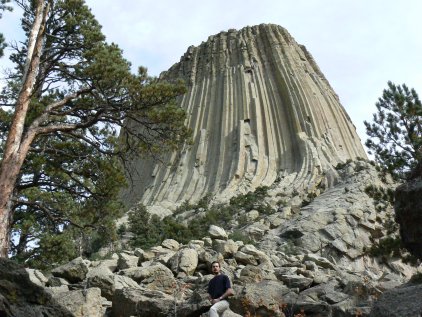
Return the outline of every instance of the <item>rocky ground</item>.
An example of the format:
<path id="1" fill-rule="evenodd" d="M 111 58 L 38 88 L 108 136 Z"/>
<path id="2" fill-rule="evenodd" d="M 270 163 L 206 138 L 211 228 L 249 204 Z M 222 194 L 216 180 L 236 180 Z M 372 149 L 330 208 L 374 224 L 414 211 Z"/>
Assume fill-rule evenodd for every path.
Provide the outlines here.
<path id="1" fill-rule="evenodd" d="M 103 260 L 94 261 L 78 258 L 67 264 L 56 268 L 47 276 L 36 270 L 12 269 L 21 277 L 17 278 L 8 273 L 7 262 L 2 262 L 3 269 L 0 273 L 0 316 L 38 316 L 42 315 L 19 313 L 26 304 L 53 310 L 66 308 L 74 316 L 104 317 L 157 316 L 199 316 L 209 305 L 206 292 L 206 285 L 211 277 L 209 268 L 212 261 L 220 260 L 224 273 L 231 278 L 235 294 L 230 300 L 231 310 L 223 316 L 306 316 L 310 317 L 401 316 L 417 316 L 422 310 L 422 284 L 406 283 L 417 271 L 416 267 L 405 264 L 398 258 L 370 256 L 368 251 L 374 243 L 385 238 L 390 209 L 381 207 L 366 193 L 369 185 L 383 186 L 375 169 L 368 163 L 361 161 L 343 166 L 339 171 L 341 182 L 306 203 L 293 196 L 276 214 L 263 215 L 249 212 L 250 222 L 241 229 L 254 240 L 254 244 L 245 244 L 228 238 L 228 231 L 212 225 L 202 239 L 183 244 L 171 239 L 164 240 L 161 245 L 146 250 L 138 249 L 116 251 Z M 34 283 L 38 294 L 43 294 L 39 299 L 30 300 L 12 283 L 30 285 L 29 279 Z M 42 316 L 68 316 L 53 311 Z"/>

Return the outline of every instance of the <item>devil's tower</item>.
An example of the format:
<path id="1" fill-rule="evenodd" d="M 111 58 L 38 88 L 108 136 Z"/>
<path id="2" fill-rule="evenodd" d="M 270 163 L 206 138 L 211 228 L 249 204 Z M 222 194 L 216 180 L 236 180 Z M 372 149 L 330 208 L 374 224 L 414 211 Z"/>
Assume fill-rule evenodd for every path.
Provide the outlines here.
<path id="1" fill-rule="evenodd" d="M 180 106 L 187 110 L 188 118 L 187 123 L 193 131 L 193 144 L 179 152 L 168 156 L 163 164 L 136 158 L 132 163 L 132 186 L 125 193 L 126 200 L 131 203 L 140 201 L 147 205 L 154 205 L 168 208 L 187 200 L 194 202 L 209 192 L 218 198 L 225 199 L 237 193 L 249 191 L 263 185 L 277 187 L 282 191 L 299 191 L 308 190 L 323 182 L 325 187 L 335 182 L 336 176 L 334 166 L 349 159 L 366 156 L 351 120 L 341 105 L 337 96 L 305 47 L 296 43 L 290 34 L 280 26 L 264 24 L 238 30 L 231 30 L 214 35 L 197 47 L 190 46 L 179 62 L 160 76 L 164 79 L 184 78 L 189 90 L 179 101 Z"/>

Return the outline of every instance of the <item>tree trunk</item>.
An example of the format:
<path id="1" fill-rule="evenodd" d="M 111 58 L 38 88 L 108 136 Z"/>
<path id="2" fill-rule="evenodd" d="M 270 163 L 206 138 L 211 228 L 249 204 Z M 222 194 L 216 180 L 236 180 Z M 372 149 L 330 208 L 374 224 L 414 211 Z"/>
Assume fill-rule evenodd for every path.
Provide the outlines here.
<path id="1" fill-rule="evenodd" d="M 38 0 L 36 10 L 34 23 L 31 30 L 28 46 L 28 52 L 25 69 L 22 80 L 22 86 L 17 98 L 14 115 L 11 124 L 5 146 L 4 151 L 3 159 L 0 166 L 0 257 L 7 257 L 10 243 L 10 231 L 13 217 L 12 202 L 14 189 L 18 179 L 21 168 L 29 149 L 31 143 L 35 136 L 35 131 L 27 131 L 25 136 L 24 125 L 32 94 L 37 72 L 39 68 L 41 52 L 42 52 L 43 36 L 46 18 L 48 13 L 49 7 L 44 0 Z"/>
<path id="2" fill-rule="evenodd" d="M 13 216 L 12 207 L 12 202 L 13 192 L 15 185 L 19 173 L 20 165 L 19 167 L 14 163 L 15 159 L 10 159 L 9 162 L 2 161 L 0 177 L 0 257 L 7 257 L 9 248 L 10 240 L 10 230 L 12 223 Z"/>

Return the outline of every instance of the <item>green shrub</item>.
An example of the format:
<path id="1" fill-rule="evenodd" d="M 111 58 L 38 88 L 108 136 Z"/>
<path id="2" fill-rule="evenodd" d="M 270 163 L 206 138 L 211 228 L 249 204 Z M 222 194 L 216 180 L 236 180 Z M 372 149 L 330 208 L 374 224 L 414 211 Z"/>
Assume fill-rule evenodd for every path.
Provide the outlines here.
<path id="1" fill-rule="evenodd" d="M 255 243 L 250 237 L 246 235 L 240 230 L 235 230 L 234 232 L 229 235 L 229 238 L 235 241 L 241 241 L 245 244 L 252 244 L 254 245 Z"/>
<path id="2" fill-rule="evenodd" d="M 387 189 L 380 187 L 379 187 L 372 185 L 368 185 L 365 189 L 365 193 L 370 197 L 374 199 L 375 203 L 390 203 L 390 204 L 394 203 L 394 190 L 389 188 Z"/>
<path id="3" fill-rule="evenodd" d="M 401 239 L 398 237 L 386 237 L 386 238 L 375 244 L 369 249 L 369 254 L 375 257 L 382 256 L 392 257 L 396 257 L 400 256 Z"/>
<path id="4" fill-rule="evenodd" d="M 159 218 L 155 215 L 151 216 L 147 211 L 145 206 L 139 204 L 135 209 L 131 210 L 128 214 L 128 230 L 134 235 L 130 241 L 130 245 L 134 247 L 148 248 L 158 244 L 160 242 L 160 232 L 159 228 L 160 222 Z"/>
<path id="5" fill-rule="evenodd" d="M 340 170 L 344 168 L 353 161 L 351 159 L 347 159 L 345 163 L 338 163 L 335 168 L 336 170 Z"/>
<path id="6" fill-rule="evenodd" d="M 250 192 L 244 195 L 239 195 L 231 199 L 229 205 L 221 204 L 210 206 L 211 198 L 211 194 L 206 195 L 202 198 L 196 204 L 192 204 L 186 201 L 176 209 L 174 215 L 168 216 L 161 220 L 156 215 L 150 216 L 145 206 L 141 205 L 129 212 L 128 231 L 134 234 L 130 241 L 130 245 L 134 247 L 148 248 L 159 244 L 165 239 L 174 239 L 181 243 L 186 243 L 194 239 L 200 239 L 207 235 L 208 229 L 210 225 L 216 225 L 228 230 L 228 224 L 235 219 L 246 224 L 245 216 L 238 216 L 240 210 L 247 212 L 254 209 L 263 214 L 271 214 L 276 211 L 264 201 L 269 187 L 263 186 L 257 188 L 254 192 Z M 177 216 L 189 210 L 193 210 L 198 214 L 188 220 L 188 225 L 181 223 Z M 125 228 L 123 227 L 118 229 L 120 234 L 124 233 Z M 250 239 L 241 236 L 242 241 Z"/>
<path id="7" fill-rule="evenodd" d="M 422 284 L 422 273 L 420 272 L 419 272 L 415 274 L 410 278 L 409 282 L 415 284 Z"/>
<path id="8" fill-rule="evenodd" d="M 265 202 L 265 197 L 267 197 L 269 187 L 265 186 L 257 187 L 254 192 L 249 192 L 246 194 L 236 196 L 230 199 L 230 204 L 233 208 L 242 209 L 247 212 L 256 209 L 259 213 L 268 215 L 274 213 L 275 211 L 269 204 Z"/>

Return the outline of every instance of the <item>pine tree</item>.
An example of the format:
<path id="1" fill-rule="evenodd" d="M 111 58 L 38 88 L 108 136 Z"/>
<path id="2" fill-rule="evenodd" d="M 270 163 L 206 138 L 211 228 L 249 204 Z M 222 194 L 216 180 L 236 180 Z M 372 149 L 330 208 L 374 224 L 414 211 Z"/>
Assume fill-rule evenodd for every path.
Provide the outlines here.
<path id="1" fill-rule="evenodd" d="M 410 89 L 404 84 L 399 86 L 388 81 L 388 89 L 384 90 L 382 96 L 376 104 L 377 112 L 373 114 L 373 122 L 364 122 L 369 139 L 365 143 L 369 150 L 369 154 L 373 154 L 381 169 L 392 174 L 397 180 L 404 180 L 415 167 L 422 162 L 422 105 L 417 93 L 414 89 Z"/>
<path id="2" fill-rule="evenodd" d="M 184 93 L 186 88 L 180 83 L 164 83 L 148 76 L 145 68 L 140 67 L 137 75 L 130 73 L 130 63 L 124 59 L 117 45 L 107 43 L 100 26 L 83 0 L 45 0 L 25 1 L 15 1 L 23 10 L 22 27 L 26 33 L 27 41 L 23 46 L 15 45 L 11 59 L 15 65 L 15 71 L 8 78 L 8 84 L 2 91 L 2 104 L 7 105 L 11 111 L 0 110 L 0 142 L 1 146 L 0 187 L 0 257 L 8 255 L 11 232 L 16 235 L 11 250 L 15 256 L 23 261 L 30 259 L 37 261 L 48 251 L 52 255 L 61 243 L 75 242 L 67 249 L 70 256 L 81 252 L 82 241 L 93 241 L 92 232 L 99 236 L 113 227 L 113 220 L 122 209 L 116 201 L 119 188 L 125 183 L 122 170 L 125 164 L 124 158 L 140 152 L 156 155 L 183 143 L 189 132 L 183 124 L 185 113 L 174 104 L 174 99 Z M 27 248 L 36 241 L 37 247 Z M 59 261 L 53 255 L 51 261 Z"/>
<path id="3" fill-rule="evenodd" d="M 6 4 L 11 1 L 9 0 L 0 0 L 0 18 L 2 18 L 2 11 L 9 10 L 10 12 L 11 8 L 11 7 Z M 5 39 L 2 33 L 0 33 L 0 56 L 1 58 L 4 54 L 4 48 L 6 47 L 5 40 Z"/>

